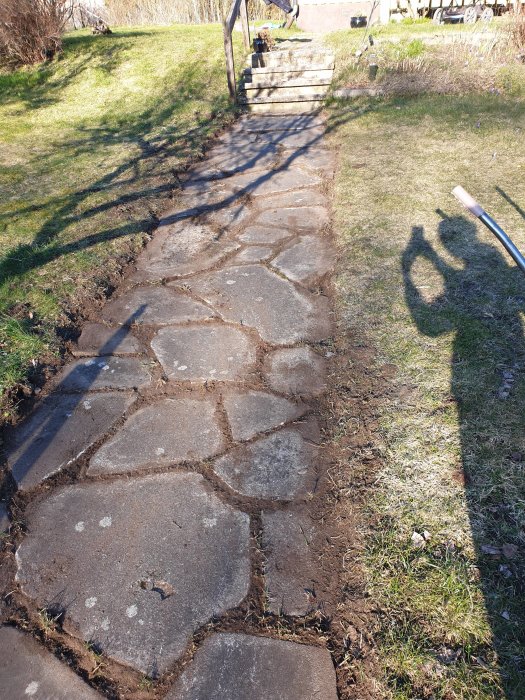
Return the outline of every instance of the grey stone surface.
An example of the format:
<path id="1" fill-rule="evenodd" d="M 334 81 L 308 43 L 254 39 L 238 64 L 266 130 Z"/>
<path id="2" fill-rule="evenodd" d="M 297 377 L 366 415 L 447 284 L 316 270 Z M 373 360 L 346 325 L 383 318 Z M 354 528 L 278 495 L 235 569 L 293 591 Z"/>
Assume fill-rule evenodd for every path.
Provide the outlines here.
<path id="1" fill-rule="evenodd" d="M 305 167 L 314 171 L 321 170 L 325 176 L 333 176 L 335 171 L 336 163 L 335 153 L 327 149 L 313 147 L 294 153 L 290 160 L 290 168 L 298 167 L 303 168 Z"/>
<path id="2" fill-rule="evenodd" d="M 91 459 L 88 473 L 93 474 L 123 472 L 150 466 L 168 465 L 188 461 L 196 461 L 212 457 L 220 452 L 224 445 L 222 434 L 215 415 L 216 404 L 208 400 L 185 398 L 169 398 L 140 409 L 131 416 L 111 440 L 105 443 Z"/>
<path id="3" fill-rule="evenodd" d="M 303 207 L 277 208 L 267 209 L 260 214 L 255 221 L 255 225 L 270 226 L 287 229 L 292 231 L 309 232 L 321 232 L 324 227 L 329 223 L 330 219 L 328 211 L 323 207 L 313 207 L 305 206 Z"/>
<path id="4" fill-rule="evenodd" d="M 265 173 L 243 174 L 234 176 L 229 179 L 229 185 L 239 191 L 250 193 L 253 197 L 265 196 L 306 187 L 317 186 L 322 184 L 321 178 L 315 174 L 297 170 L 271 170 Z"/>
<path id="5" fill-rule="evenodd" d="M 268 599 L 268 607 L 272 613 L 299 616 L 305 615 L 317 608 L 320 602 L 316 597 L 320 588 L 318 580 L 319 576 L 316 566 L 315 556 L 312 549 L 316 535 L 316 529 L 312 520 L 305 514 L 288 511 L 263 512 L 262 517 L 263 532 L 262 543 L 265 556 L 265 574 Z"/>
<path id="6" fill-rule="evenodd" d="M 337 700 L 336 680 L 334 668 L 329 652 L 322 648 L 297 644 L 292 642 L 232 633 L 220 633 L 208 638 L 197 652 L 194 659 L 168 694 L 165 700 Z"/>
<path id="7" fill-rule="evenodd" d="M 9 530 L 10 525 L 10 521 L 8 512 L 7 508 L 4 503 L 0 503 L 0 533 L 3 533 Z"/>
<path id="8" fill-rule="evenodd" d="M 269 116 L 247 116 L 240 120 L 238 125 L 238 129 L 243 131 L 263 133 L 274 131 L 303 131 L 311 129 L 321 128 L 325 125 L 323 119 L 315 115 Z"/>
<path id="9" fill-rule="evenodd" d="M 278 148 L 276 144 L 266 143 L 261 146 L 257 143 L 250 143 L 241 148 L 236 144 L 225 143 L 217 146 L 208 152 L 206 160 L 192 168 L 190 174 L 193 179 L 202 178 L 219 179 L 240 172 L 271 168 L 275 163 L 278 157 Z"/>
<path id="10" fill-rule="evenodd" d="M 309 149 L 318 148 L 322 142 L 326 130 L 322 127 L 314 127 L 298 131 L 292 131 L 274 132 L 268 135 L 269 142 L 280 146 L 285 149 L 295 151 L 301 149 Z"/>
<path id="11" fill-rule="evenodd" d="M 245 243 L 251 243 L 270 244 L 277 243 L 289 237 L 293 234 L 287 230 L 265 226 L 248 226 L 239 237 L 239 240 Z"/>
<path id="12" fill-rule="evenodd" d="M 3 700 L 27 700 L 33 698 L 37 700 L 102 700 L 102 696 L 90 687 L 68 667 L 67 663 L 61 662 L 28 635 L 10 627 L 1 627 L 0 632 L 0 693 Z"/>
<path id="13" fill-rule="evenodd" d="M 271 257 L 274 253 L 273 249 L 269 247 L 259 246 L 248 246 L 234 257 L 233 263 L 254 263 L 264 261 Z"/>
<path id="14" fill-rule="evenodd" d="M 77 345 L 72 351 L 73 355 L 79 357 L 105 355 L 127 355 L 140 353 L 142 349 L 140 342 L 133 336 L 128 328 L 122 328 L 114 329 L 98 323 L 86 323 L 78 340 Z"/>
<path id="15" fill-rule="evenodd" d="M 283 348 L 270 353 L 265 359 L 264 370 L 267 374 L 269 383 L 273 390 L 294 395 L 301 395 L 307 397 L 320 395 L 326 388 L 326 361 L 311 349 L 307 347 L 299 347 L 295 348 Z"/>
<path id="16" fill-rule="evenodd" d="M 17 551 L 18 570 L 17 577 L 23 591 L 39 606 L 64 611 L 64 627 L 69 633 L 96 644 L 102 652 L 153 677 L 165 672 L 184 651 L 193 632 L 212 617 L 238 605 L 248 592 L 250 577 L 248 516 L 223 503 L 213 494 L 198 474 L 168 473 L 120 481 L 87 483 L 63 487 L 28 512 L 28 534 Z"/>
<path id="17" fill-rule="evenodd" d="M 26 489 L 37 485 L 44 479 L 63 468 L 83 454 L 89 447 L 110 430 L 112 426 L 124 413 L 134 401 L 132 393 L 100 393 L 87 396 L 77 395 L 53 395 L 43 400 L 28 418 L 14 430 L 7 443 L 7 459 L 8 465 L 19 487 Z"/>
<path id="18" fill-rule="evenodd" d="M 290 501 L 311 491 L 315 485 L 315 460 L 317 452 L 316 448 L 305 441 L 298 430 L 287 428 L 236 449 L 215 461 L 213 469 L 232 489 L 244 495 L 256 498 Z"/>
<path id="19" fill-rule="evenodd" d="M 304 403 L 296 403 L 269 393 L 258 391 L 231 391 L 224 394 L 223 399 L 224 404 L 234 440 L 248 440 L 260 433 L 269 431 L 299 418 L 309 409 Z"/>
<path id="20" fill-rule="evenodd" d="M 244 377 L 255 361 L 255 345 L 244 332 L 230 326 L 215 324 L 195 325 L 182 328 L 165 328 L 160 330 L 152 341 L 151 345 L 169 379 L 180 381 L 230 381 Z"/>
<path id="21" fill-rule="evenodd" d="M 306 340 L 320 340 L 330 335 L 330 325 L 327 307 L 321 299 L 296 290 L 292 284 L 259 265 L 246 265 L 230 267 L 193 278 L 190 282 L 191 289 L 213 306 L 224 319 L 255 328 L 263 339 L 274 344 L 290 344 Z"/>
<path id="22" fill-rule="evenodd" d="M 151 377 L 144 359 L 125 357 L 105 357 L 87 359 L 79 359 L 65 366 L 58 376 L 55 385 L 55 391 L 88 391 L 102 389 L 114 389 L 141 388 L 150 384 Z"/>
<path id="23" fill-rule="evenodd" d="M 104 308 L 101 315 L 106 322 L 114 324 L 129 324 L 130 321 L 138 324 L 165 325 L 210 319 L 214 316 L 213 312 L 203 304 L 173 290 L 165 286 L 138 287 L 120 297 L 110 301 Z"/>
<path id="24" fill-rule="evenodd" d="M 272 261 L 272 265 L 278 269 L 291 280 L 304 283 L 310 283 L 316 281 L 332 270 L 334 263 L 334 256 L 326 241 L 318 236 L 302 236 L 298 242 L 282 252 Z"/>
<path id="25" fill-rule="evenodd" d="M 246 205 L 242 203 L 235 203 L 226 208 L 219 208 L 202 214 L 201 219 L 203 223 L 223 229 L 236 227 L 242 224 L 251 214 L 250 208 Z"/>
<path id="26" fill-rule="evenodd" d="M 323 194 L 317 190 L 313 189 L 304 189 L 300 190 L 287 192 L 262 199 L 258 199 L 255 203 L 258 208 L 265 210 L 281 208 L 312 206 L 319 206 L 328 207 L 329 203 L 328 198 Z"/>
<path id="27" fill-rule="evenodd" d="M 133 280 L 156 280 L 166 278 L 184 276 L 213 266 L 230 253 L 236 250 L 240 246 L 235 242 L 217 237 L 216 233 L 208 226 L 201 224 L 195 224 L 188 221 L 183 221 L 161 226 L 144 252 L 139 258 L 137 266 L 137 273 L 133 276 Z"/>

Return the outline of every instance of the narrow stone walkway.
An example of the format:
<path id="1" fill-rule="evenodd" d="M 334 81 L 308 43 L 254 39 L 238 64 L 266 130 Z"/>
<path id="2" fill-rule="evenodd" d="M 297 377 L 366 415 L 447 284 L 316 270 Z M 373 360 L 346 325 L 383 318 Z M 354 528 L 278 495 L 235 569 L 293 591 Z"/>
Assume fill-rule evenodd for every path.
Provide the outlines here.
<path id="1" fill-rule="evenodd" d="M 221 621 L 249 600 L 261 613 L 301 617 L 319 609 L 323 590 L 311 551 L 322 534 L 303 506 L 315 500 L 325 467 L 317 413 L 325 389 L 333 318 L 325 286 L 335 258 L 330 239 L 329 191 L 335 157 L 323 144 L 324 124 L 317 116 L 244 117 L 211 148 L 206 159 L 189 171 L 178 206 L 166 215 L 126 283 L 84 330 L 73 353 L 78 358 L 63 368 L 49 393 L 14 434 L 8 448 L 8 465 L 19 490 L 27 494 L 26 533 L 18 546 L 16 582 L 29 604 L 59 620 L 63 630 L 113 660 L 155 679 L 186 662 L 165 698 L 175 700 L 336 700 L 335 668 L 323 642 L 303 644 L 257 635 L 240 624 L 221 627 Z M 3 697 L 91 698 L 99 695 L 27 634 L 7 627 L 1 628 L 0 693 Z M 201 638 L 192 659 L 192 639 L 212 619 L 215 630 Z"/>

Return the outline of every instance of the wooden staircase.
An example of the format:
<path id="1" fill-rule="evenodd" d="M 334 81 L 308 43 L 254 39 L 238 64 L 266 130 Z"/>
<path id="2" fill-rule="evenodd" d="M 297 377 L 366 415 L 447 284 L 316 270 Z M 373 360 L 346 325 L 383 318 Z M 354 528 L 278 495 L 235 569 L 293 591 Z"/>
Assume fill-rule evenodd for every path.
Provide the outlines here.
<path id="1" fill-rule="evenodd" d="M 279 113 L 286 114 L 311 112 L 320 109 L 329 91 L 333 76 L 335 61 L 333 53 L 321 45 L 313 43 L 305 48 L 289 48 L 289 41 L 288 46 L 266 53 L 254 53 L 249 57 L 248 66 L 244 71 L 242 91 L 238 100 L 247 106 L 248 110 L 255 113 Z"/>

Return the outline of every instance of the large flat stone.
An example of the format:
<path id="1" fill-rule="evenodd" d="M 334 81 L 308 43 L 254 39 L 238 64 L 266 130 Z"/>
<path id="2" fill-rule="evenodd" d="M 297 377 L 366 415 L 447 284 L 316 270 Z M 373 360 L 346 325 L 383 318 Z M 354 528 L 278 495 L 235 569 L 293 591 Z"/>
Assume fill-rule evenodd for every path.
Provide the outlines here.
<path id="1" fill-rule="evenodd" d="M 317 567 L 313 547 L 317 532 L 314 523 L 307 515 L 292 511 L 279 511 L 262 513 L 263 534 L 262 543 L 265 557 L 265 569 L 266 587 L 268 594 L 268 607 L 272 613 L 298 616 L 303 616 L 318 608 L 323 602 L 317 598 L 321 590 L 320 573 Z"/>
<path id="2" fill-rule="evenodd" d="M 285 149 L 294 151 L 302 149 L 310 149 L 319 148 L 322 144 L 324 140 L 325 130 L 323 127 L 314 127 L 300 131 L 288 131 L 274 132 L 267 135 L 269 142 L 273 144 L 278 145 Z"/>
<path id="3" fill-rule="evenodd" d="M 89 391 L 103 389 L 118 389 L 141 388 L 150 384 L 151 377 L 144 360 L 130 357 L 99 357 L 91 359 L 79 359 L 65 366 L 57 378 L 55 385 L 55 391 Z"/>
<path id="4" fill-rule="evenodd" d="M 194 278 L 190 281 L 191 289 L 213 306 L 224 319 L 254 328 L 265 341 L 276 344 L 291 344 L 305 340 L 320 340 L 330 335 L 330 328 L 328 306 L 321 299 L 296 290 L 292 284 L 258 264 L 231 267 Z"/>
<path id="5" fill-rule="evenodd" d="M 0 655 L 0 695 L 6 700 L 27 700 L 33 698 L 37 700 L 102 700 L 102 696 L 90 687 L 69 668 L 66 662 L 62 663 L 27 634 L 21 632 L 11 627 L 1 627 L 0 632 L 0 647 L 3 651 Z"/>
<path id="6" fill-rule="evenodd" d="M 316 448 L 305 441 L 298 430 L 287 428 L 249 444 L 235 449 L 215 462 L 213 469 L 231 488 L 241 494 L 255 498 L 290 501 L 304 495 L 315 487 L 314 463 L 317 452 Z"/>
<path id="7" fill-rule="evenodd" d="M 102 652 L 153 677 L 165 672 L 183 653 L 193 633 L 210 619 L 238 605 L 248 592 L 250 577 L 249 539 L 249 517 L 217 499 L 198 474 L 168 473 L 120 481 L 87 483 L 63 487 L 28 512 L 28 534 L 17 551 L 18 570 L 17 578 L 23 591 L 37 606 L 64 613 L 63 626 L 69 633 L 93 644 Z"/>
<path id="8" fill-rule="evenodd" d="M 153 239 L 138 260 L 137 272 L 132 278 L 136 280 L 156 280 L 165 278 L 185 276 L 213 266 L 239 247 L 238 243 L 222 238 L 218 238 L 214 230 L 204 224 L 194 224 L 188 221 L 182 221 L 172 224 L 162 225 L 157 231 Z"/>
<path id="9" fill-rule="evenodd" d="M 317 206 L 304 206 L 302 207 L 279 208 L 267 209 L 259 214 L 254 223 L 255 225 L 270 226 L 287 229 L 291 231 L 308 232 L 319 232 L 329 223 L 330 217 L 326 208 Z"/>
<path id="10" fill-rule="evenodd" d="M 251 226 L 247 227 L 239 238 L 240 241 L 247 243 L 274 244 L 290 237 L 292 233 L 286 230 L 258 225 L 260 226 Z"/>
<path id="11" fill-rule="evenodd" d="M 271 257 L 275 254 L 273 248 L 262 246 L 248 246 L 234 257 L 233 263 L 255 263 L 264 261 Z"/>
<path id="12" fill-rule="evenodd" d="M 0 503 L 0 535 L 3 533 L 8 531 L 10 526 L 10 520 L 7 508 L 4 503 Z"/>
<path id="13" fill-rule="evenodd" d="M 231 633 L 220 633 L 208 638 L 197 652 L 194 659 L 168 694 L 165 700 L 337 700 L 336 679 L 334 668 L 329 652 L 319 647 L 308 646 L 282 640 Z"/>
<path id="14" fill-rule="evenodd" d="M 225 143 L 217 146 L 208 152 L 206 160 L 193 167 L 190 172 L 191 179 L 219 179 L 236 173 L 270 168 L 276 163 L 278 156 L 278 148 L 276 144 L 268 143 L 260 145 L 256 143 L 251 143 L 240 147 L 236 144 Z"/>
<path id="15" fill-rule="evenodd" d="M 222 229 L 227 229 L 240 226 L 243 223 L 251 216 L 251 210 L 245 203 L 234 203 L 227 207 L 213 209 L 201 214 L 199 219 L 204 223 Z"/>
<path id="16" fill-rule="evenodd" d="M 128 328 L 120 328 L 116 329 L 108 327 L 98 323 L 86 323 L 78 340 L 77 345 L 72 351 L 73 355 L 78 357 L 108 355 L 127 355 L 140 353 L 142 349 L 140 342 L 133 336 Z"/>
<path id="17" fill-rule="evenodd" d="M 317 206 L 328 207 L 329 203 L 328 198 L 318 190 L 308 189 L 304 190 L 291 191 L 256 200 L 255 204 L 259 209 L 268 210 L 281 208 L 300 207 L 313 207 Z"/>
<path id="18" fill-rule="evenodd" d="M 314 171 L 322 171 L 324 175 L 331 178 L 335 172 L 336 164 L 336 157 L 333 151 L 323 148 L 312 147 L 293 152 L 291 156 L 289 152 L 285 153 L 285 159 L 288 155 L 287 163 L 289 168 L 293 169 L 295 167 L 303 168 L 305 167 Z"/>
<path id="19" fill-rule="evenodd" d="M 102 311 L 102 317 L 106 322 L 114 324 L 127 324 L 134 322 L 140 324 L 165 325 L 210 319 L 214 316 L 213 312 L 203 304 L 164 286 L 136 288 L 120 297 L 109 302 Z"/>
<path id="20" fill-rule="evenodd" d="M 26 489 L 37 485 L 43 480 L 73 462 L 109 430 L 135 400 L 131 393 L 100 393 L 87 396 L 75 395 L 53 395 L 43 400 L 32 414 L 15 430 L 8 440 L 7 451 L 7 463 L 19 487 Z"/>
<path id="21" fill-rule="evenodd" d="M 300 403 L 294 403 L 286 399 L 265 392 L 255 391 L 230 391 L 222 397 L 234 440 L 248 440 L 260 433 L 267 432 L 299 418 L 309 409 L 307 405 Z"/>
<path id="22" fill-rule="evenodd" d="M 151 345 L 169 379 L 180 381 L 229 381 L 239 379 L 246 375 L 256 360 L 254 343 L 241 330 L 224 325 L 212 324 L 190 326 L 182 328 L 165 328 L 160 330 L 152 341 Z"/>
<path id="23" fill-rule="evenodd" d="M 272 170 L 262 173 L 236 175 L 229 179 L 229 185 L 239 191 L 249 193 L 255 197 L 265 196 L 306 187 L 318 186 L 322 184 L 321 178 L 314 174 L 297 169 L 295 170 Z"/>
<path id="24" fill-rule="evenodd" d="M 273 390 L 283 393 L 308 397 L 321 395 L 326 389 L 326 361 L 308 347 L 298 347 L 296 348 L 285 348 L 274 351 L 265 358 L 264 369 L 267 375 L 270 386 Z"/>
<path id="25" fill-rule="evenodd" d="M 283 251 L 272 261 L 272 265 L 294 282 L 311 283 L 318 280 L 332 270 L 334 263 L 334 257 L 325 240 L 318 236 L 303 236 L 295 244 Z"/>
<path id="26" fill-rule="evenodd" d="M 187 398 L 170 398 L 140 409 L 130 417 L 112 439 L 101 447 L 91 460 L 88 473 L 93 474 L 124 472 L 151 466 L 168 465 L 188 461 L 194 462 L 214 456 L 223 449 L 224 441 L 215 414 L 216 405 L 212 401 Z"/>
<path id="27" fill-rule="evenodd" d="M 263 133 L 275 131 L 302 131 L 313 129 L 318 129 L 324 127 L 324 121 L 319 117 L 311 115 L 276 116 L 246 116 L 239 121 L 238 128 L 240 131 L 249 132 Z"/>

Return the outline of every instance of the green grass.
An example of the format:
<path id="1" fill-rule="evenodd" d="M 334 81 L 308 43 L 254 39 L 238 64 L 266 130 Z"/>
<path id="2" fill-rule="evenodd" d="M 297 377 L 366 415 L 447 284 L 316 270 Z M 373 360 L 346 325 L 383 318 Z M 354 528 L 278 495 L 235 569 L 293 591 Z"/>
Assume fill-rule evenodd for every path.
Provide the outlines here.
<path id="1" fill-rule="evenodd" d="M 95 37 L 82 30 L 65 37 L 63 54 L 50 64 L 0 75 L 0 355 L 0 393 L 4 412 L 9 410 L 8 394 L 15 385 L 24 382 L 39 360 L 59 351 L 61 328 L 68 326 L 89 299 L 101 293 L 126 259 L 135 255 L 163 208 L 168 206 L 178 174 L 193 157 L 200 155 L 204 141 L 234 116 L 227 97 L 221 26 L 211 25 L 198 27 L 180 26 L 157 28 L 117 29 L 111 37 Z"/>
<path id="2" fill-rule="evenodd" d="M 363 334 L 377 349 L 379 362 L 397 366 L 393 396 L 382 410 L 383 467 L 368 506 L 370 524 L 364 561 L 369 591 L 381 613 L 378 639 L 386 697 L 398 699 L 483 700 L 522 698 L 525 666 L 525 607 L 523 603 L 525 524 L 525 380 L 525 341 L 524 337 L 525 279 L 488 231 L 468 215 L 449 193 L 456 184 L 461 184 L 485 205 L 525 252 L 525 101 L 491 94 L 433 95 L 332 104 L 329 121 L 340 158 L 335 197 L 336 226 L 347 257 L 338 281 L 342 311 L 353 333 Z M 427 530 L 431 537 L 422 549 L 411 543 L 412 533 Z M 500 395 L 506 376 L 511 377 L 509 396 Z M 517 547 L 517 555 L 502 553 L 503 544 Z M 487 553 L 486 546 L 498 547 L 498 556 Z"/>

